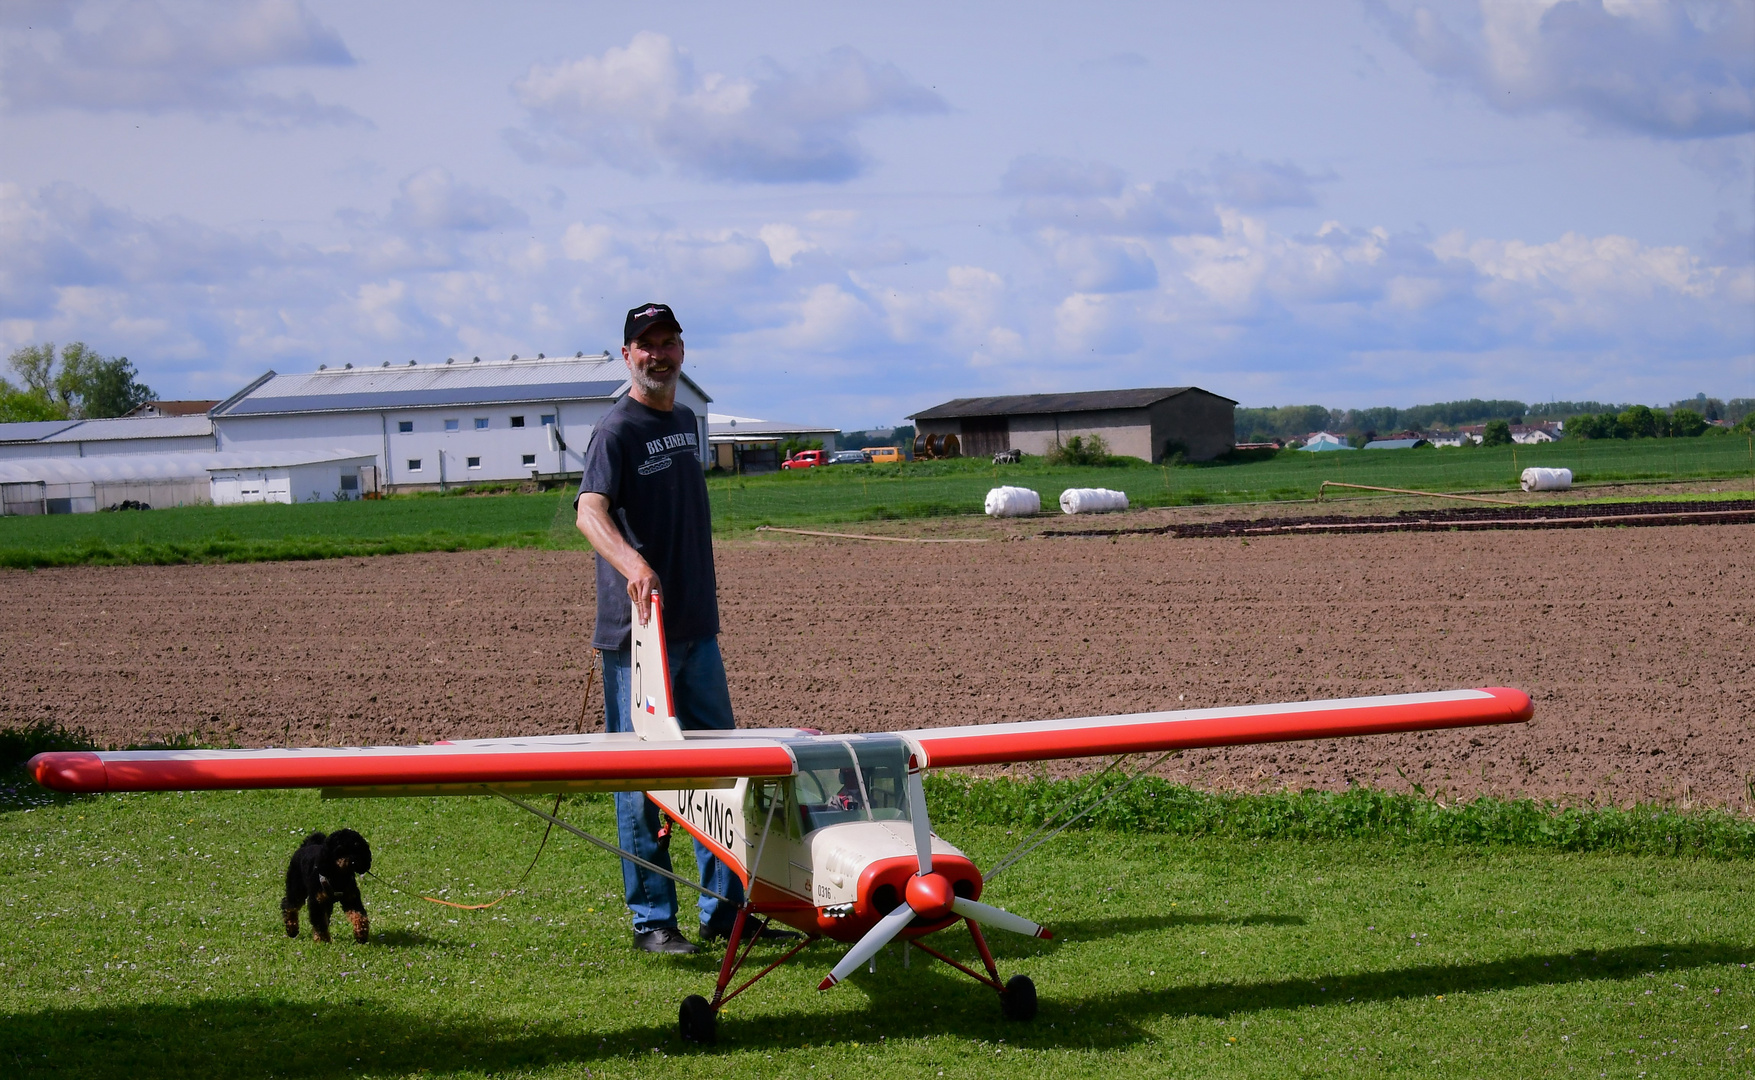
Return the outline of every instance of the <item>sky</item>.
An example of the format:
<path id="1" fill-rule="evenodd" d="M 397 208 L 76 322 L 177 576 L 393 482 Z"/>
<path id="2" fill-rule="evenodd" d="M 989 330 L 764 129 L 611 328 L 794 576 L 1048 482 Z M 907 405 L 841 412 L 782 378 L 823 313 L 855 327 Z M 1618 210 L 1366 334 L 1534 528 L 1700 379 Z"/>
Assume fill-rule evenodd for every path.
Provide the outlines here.
<path id="1" fill-rule="evenodd" d="M 855 428 L 885 426 L 954 396 L 1195 384 L 1248 405 L 1400 406 L 1468 397 L 1663 403 L 1690 395 L 1755 396 L 1755 4 L 1634 0 L 1368 0 L 1111 3 L 597 4 L 0 1 L 0 350 L 73 339 L 131 360 L 163 398 L 222 398 L 269 369 L 615 350 L 628 307 L 667 301 L 684 325 L 688 370 L 726 413 Z"/>

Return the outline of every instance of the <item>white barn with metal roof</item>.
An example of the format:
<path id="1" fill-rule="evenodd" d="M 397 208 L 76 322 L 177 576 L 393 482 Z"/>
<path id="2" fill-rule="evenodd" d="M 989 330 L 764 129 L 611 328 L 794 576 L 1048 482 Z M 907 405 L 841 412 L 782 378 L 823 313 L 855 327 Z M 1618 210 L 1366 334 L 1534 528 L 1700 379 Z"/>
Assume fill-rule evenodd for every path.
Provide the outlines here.
<path id="1" fill-rule="evenodd" d="M 206 414 L 173 416 L 137 416 L 114 418 L 0 424 L 0 459 L 33 458 L 86 457 L 121 454 L 131 455 L 189 451 L 212 451 L 216 448 L 212 425 Z"/>
<path id="2" fill-rule="evenodd" d="M 64 420 L 0 423 L 0 460 L 14 458 L 47 456 L 41 444 L 41 440 L 76 425 L 80 421 Z"/>
<path id="3" fill-rule="evenodd" d="M 334 449 L 299 452 L 278 451 L 240 452 L 192 451 L 0 460 L 0 514 L 26 515 L 94 512 L 129 501 L 144 503 L 154 508 L 248 502 L 314 502 L 357 498 L 362 492 L 362 471 L 374 467 L 374 457 Z"/>
<path id="4" fill-rule="evenodd" d="M 320 369 L 316 372 L 284 375 L 271 371 L 211 410 L 219 450 L 344 450 L 375 458 L 383 488 L 409 490 L 490 481 L 572 478 L 578 475 L 587 439 L 603 415 L 630 387 L 622 359 L 604 353 L 557 358 L 469 360 Z M 701 460 L 706 461 L 708 395 L 684 373 L 676 399 L 696 412 Z"/>

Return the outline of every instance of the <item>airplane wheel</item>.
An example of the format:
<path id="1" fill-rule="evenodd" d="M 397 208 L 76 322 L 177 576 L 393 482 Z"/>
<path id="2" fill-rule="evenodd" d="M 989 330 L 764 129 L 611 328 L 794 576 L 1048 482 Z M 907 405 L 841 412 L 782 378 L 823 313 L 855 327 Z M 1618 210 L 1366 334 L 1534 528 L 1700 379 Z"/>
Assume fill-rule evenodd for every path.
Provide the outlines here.
<path id="1" fill-rule="evenodd" d="M 1006 1018 L 1019 1021 L 1028 1021 L 1036 1017 L 1038 1005 L 1036 990 L 1032 981 L 1027 976 L 1017 975 L 1008 981 L 1001 995 L 1002 1012 Z"/>
<path id="2" fill-rule="evenodd" d="M 716 1014 L 706 999 L 699 995 L 690 995 L 683 1000 L 679 1012 L 679 1027 L 682 1038 L 686 1041 L 702 1045 L 713 1045 L 716 1041 Z"/>

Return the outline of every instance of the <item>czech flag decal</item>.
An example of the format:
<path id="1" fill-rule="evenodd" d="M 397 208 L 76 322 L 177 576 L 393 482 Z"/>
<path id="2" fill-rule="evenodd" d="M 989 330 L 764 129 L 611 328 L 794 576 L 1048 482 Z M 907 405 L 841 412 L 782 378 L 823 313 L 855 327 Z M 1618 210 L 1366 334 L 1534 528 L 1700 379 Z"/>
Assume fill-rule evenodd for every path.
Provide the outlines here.
<path id="1" fill-rule="evenodd" d="M 644 706 L 646 713 L 656 715 L 656 705 L 654 699 L 650 696 L 646 696 Z"/>

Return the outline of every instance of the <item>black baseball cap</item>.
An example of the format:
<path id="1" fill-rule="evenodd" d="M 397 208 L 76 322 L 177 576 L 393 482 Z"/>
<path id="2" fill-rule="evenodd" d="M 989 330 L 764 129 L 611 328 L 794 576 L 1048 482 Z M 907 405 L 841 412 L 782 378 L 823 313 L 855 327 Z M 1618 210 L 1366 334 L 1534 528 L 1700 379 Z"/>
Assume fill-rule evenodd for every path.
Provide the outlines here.
<path id="1" fill-rule="evenodd" d="M 624 325 L 624 347 L 655 325 L 668 325 L 681 334 L 682 329 L 670 307 L 664 304 L 648 303 L 629 310 Z"/>

